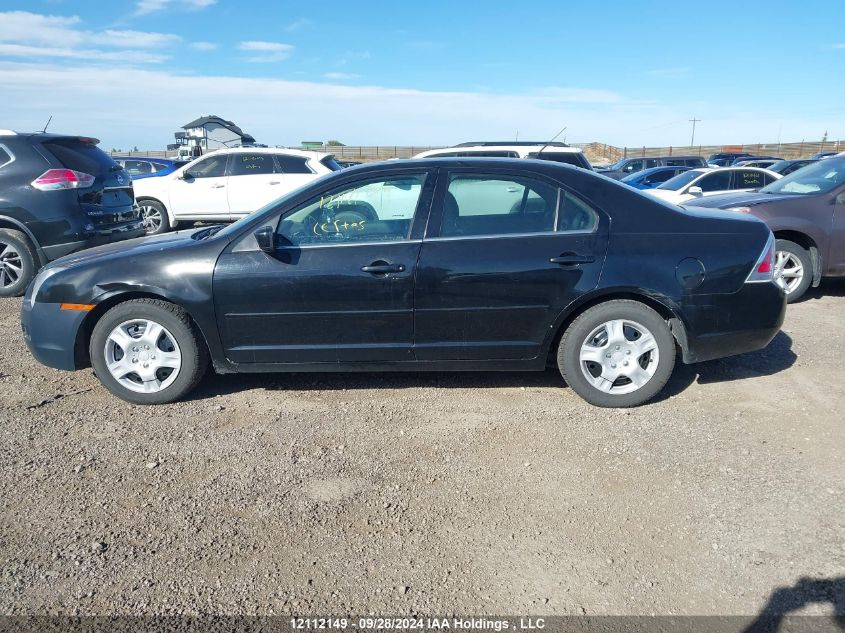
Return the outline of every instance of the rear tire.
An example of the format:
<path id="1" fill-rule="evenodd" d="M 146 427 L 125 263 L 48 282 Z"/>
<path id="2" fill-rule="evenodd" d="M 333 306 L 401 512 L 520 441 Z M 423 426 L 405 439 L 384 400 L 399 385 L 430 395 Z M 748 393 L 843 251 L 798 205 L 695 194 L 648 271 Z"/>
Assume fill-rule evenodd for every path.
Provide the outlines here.
<path id="1" fill-rule="evenodd" d="M 569 326 L 560 341 L 557 358 L 559 370 L 567 383 L 578 395 L 591 404 L 602 407 L 629 407 L 639 405 L 651 399 L 664 387 L 672 372 L 676 357 L 675 341 L 666 321 L 654 310 L 639 302 L 628 300 L 611 300 L 588 309 L 576 318 Z"/>
<path id="2" fill-rule="evenodd" d="M 796 243 L 785 239 L 776 239 L 775 268 L 775 281 L 786 293 L 787 303 L 793 303 L 797 301 L 804 295 L 811 285 L 813 277 L 813 266 L 809 251 Z"/>
<path id="3" fill-rule="evenodd" d="M 32 246 L 27 236 L 20 231 L 8 229 L 0 229 L 0 297 L 11 297 L 20 296 L 24 294 L 28 285 L 34 277 L 38 270 L 37 259 Z"/>
<path id="4" fill-rule="evenodd" d="M 161 234 L 169 231 L 171 227 L 167 211 L 163 204 L 155 200 L 147 199 L 143 199 L 137 203 L 141 213 L 141 217 L 144 221 L 144 227 L 147 235 L 152 235 Z"/>
<path id="5" fill-rule="evenodd" d="M 150 299 L 141 299 L 118 304 L 103 315 L 94 328 L 89 345 L 91 363 L 98 378 L 111 393 L 128 402 L 147 405 L 170 403 L 184 397 L 200 382 L 208 367 L 208 353 L 198 329 L 183 309 L 165 301 Z"/>

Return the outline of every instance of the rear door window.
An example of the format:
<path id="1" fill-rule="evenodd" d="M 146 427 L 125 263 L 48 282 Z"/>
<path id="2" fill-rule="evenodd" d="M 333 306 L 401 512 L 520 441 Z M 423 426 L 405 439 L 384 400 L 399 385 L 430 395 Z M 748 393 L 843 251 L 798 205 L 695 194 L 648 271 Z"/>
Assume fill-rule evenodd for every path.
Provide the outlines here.
<path id="1" fill-rule="evenodd" d="M 124 168 L 133 176 L 142 175 L 153 173 L 153 169 L 151 163 L 143 161 L 131 160 L 125 160 L 123 163 Z"/>
<path id="2" fill-rule="evenodd" d="M 649 184 L 661 183 L 665 182 L 670 178 L 676 175 L 676 171 L 671 169 L 664 169 L 651 174 L 643 180 L 644 183 Z"/>
<path id="3" fill-rule="evenodd" d="M 250 154 L 246 153 L 233 153 L 229 176 L 243 176 L 269 174 L 275 173 L 274 159 L 272 155 L 263 153 Z"/>
<path id="4" fill-rule="evenodd" d="M 100 149 L 95 144 L 77 139 L 58 139 L 44 142 L 43 146 L 51 154 L 66 168 L 93 175 L 103 174 L 113 170 L 118 166 L 113 159 Z"/>
<path id="5" fill-rule="evenodd" d="M 443 206 L 443 214 L 440 236 L 445 237 L 522 234 L 526 233 L 549 232 L 554 230 L 558 199 L 558 189 L 550 184 L 530 178 L 501 176 L 497 175 L 451 174 Z"/>
<path id="6" fill-rule="evenodd" d="M 738 189 L 759 188 L 767 184 L 763 178 L 764 174 L 762 172 L 747 170 L 741 170 L 734 173 L 734 183 L 732 186 L 733 189 Z"/>

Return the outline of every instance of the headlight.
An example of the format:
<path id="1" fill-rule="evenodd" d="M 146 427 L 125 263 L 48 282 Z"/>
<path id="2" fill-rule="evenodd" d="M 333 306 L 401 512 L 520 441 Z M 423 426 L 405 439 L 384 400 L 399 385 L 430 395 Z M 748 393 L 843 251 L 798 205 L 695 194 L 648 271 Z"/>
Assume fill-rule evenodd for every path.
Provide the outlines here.
<path id="1" fill-rule="evenodd" d="M 33 281 L 28 294 L 28 299 L 31 306 L 35 301 L 38 293 L 43 285 L 49 278 L 66 269 L 61 266 L 53 266 L 55 267 L 50 267 L 43 270 L 37 275 Z"/>

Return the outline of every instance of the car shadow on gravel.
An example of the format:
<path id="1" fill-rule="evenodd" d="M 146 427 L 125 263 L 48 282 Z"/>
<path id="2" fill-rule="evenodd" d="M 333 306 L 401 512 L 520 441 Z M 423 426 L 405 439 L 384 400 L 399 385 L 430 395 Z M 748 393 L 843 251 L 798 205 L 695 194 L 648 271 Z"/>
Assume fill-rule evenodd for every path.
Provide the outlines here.
<path id="1" fill-rule="evenodd" d="M 845 631 L 845 577 L 829 579 L 816 579 L 803 577 L 792 587 L 781 587 L 773 591 L 768 601 L 752 624 L 745 628 L 743 633 L 774 633 L 780 630 L 783 622 L 790 619 L 789 615 L 809 605 L 830 603 L 833 608 L 832 622 L 841 630 Z M 783 627 L 789 630 L 811 630 L 806 626 L 791 626 Z M 833 630 L 833 627 L 825 627 L 820 630 Z M 810 616 L 814 618 L 827 618 L 823 616 Z"/>
<path id="2" fill-rule="evenodd" d="M 799 299 L 796 303 L 798 305 L 827 297 L 841 297 L 845 296 L 845 279 L 824 279 L 818 287 L 809 289 L 803 297 Z"/>
<path id="3" fill-rule="evenodd" d="M 678 359 L 672 376 L 666 386 L 652 402 L 664 400 L 679 394 L 695 382 L 699 384 L 708 384 L 733 381 L 776 374 L 789 368 L 795 363 L 797 356 L 792 350 L 792 338 L 781 330 L 765 349 L 711 361 L 686 365 Z"/>
<path id="4" fill-rule="evenodd" d="M 443 389 L 566 388 L 566 384 L 557 370 L 550 368 L 543 372 L 478 372 L 316 373 L 240 374 L 218 375 L 210 372 L 187 400 L 194 401 L 256 389 L 271 391 L 345 390 L 402 389 L 428 388 Z M 693 365 L 685 365 L 679 360 L 667 385 L 652 402 L 661 401 L 681 393 L 693 383 L 706 384 L 770 375 L 788 369 L 798 357 L 791 351 L 792 339 L 781 331 L 765 350 Z"/>

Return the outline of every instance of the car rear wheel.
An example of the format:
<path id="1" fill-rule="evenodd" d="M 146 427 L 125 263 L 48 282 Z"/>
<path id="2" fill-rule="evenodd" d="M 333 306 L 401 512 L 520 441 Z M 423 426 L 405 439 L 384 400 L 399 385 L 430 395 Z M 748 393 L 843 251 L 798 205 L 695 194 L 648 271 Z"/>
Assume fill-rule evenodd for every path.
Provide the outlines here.
<path id="1" fill-rule="evenodd" d="M 108 311 L 97 323 L 92 334 L 89 350 L 92 365 L 98 377 L 106 388 L 121 399 L 138 404 L 163 404 L 180 399 L 196 386 L 206 371 L 208 356 L 197 328 L 185 312 L 177 306 L 160 300 L 142 299 L 122 303 Z"/>
<path id="2" fill-rule="evenodd" d="M 171 229 L 168 215 L 164 206 L 159 202 L 152 200 L 141 200 L 138 204 L 141 216 L 144 222 L 144 227 L 147 235 L 151 235 L 165 233 Z"/>
<path id="3" fill-rule="evenodd" d="M 8 229 L 0 229 L 0 297 L 11 297 L 23 295 L 29 283 L 37 272 L 36 260 L 28 238 L 22 232 Z"/>
<path id="4" fill-rule="evenodd" d="M 793 303 L 802 297 L 810 287 L 812 280 L 812 263 L 809 252 L 797 243 L 783 239 L 777 239 L 776 244 L 774 280 L 786 293 L 787 303 Z"/>
<path id="5" fill-rule="evenodd" d="M 666 321 L 654 310 L 636 301 L 624 300 L 613 300 L 592 307 L 577 317 L 565 331 L 558 349 L 558 366 L 567 384 L 587 402 L 600 407 L 627 407 L 640 405 L 653 397 L 664 387 L 672 372 L 675 361 L 675 343 Z"/>

